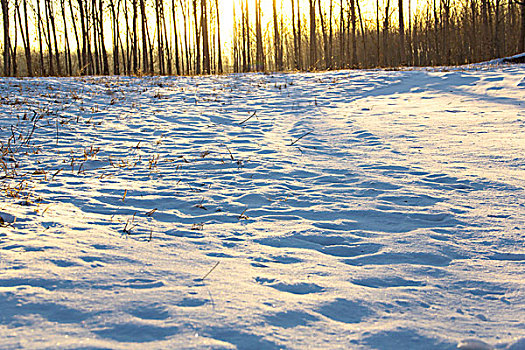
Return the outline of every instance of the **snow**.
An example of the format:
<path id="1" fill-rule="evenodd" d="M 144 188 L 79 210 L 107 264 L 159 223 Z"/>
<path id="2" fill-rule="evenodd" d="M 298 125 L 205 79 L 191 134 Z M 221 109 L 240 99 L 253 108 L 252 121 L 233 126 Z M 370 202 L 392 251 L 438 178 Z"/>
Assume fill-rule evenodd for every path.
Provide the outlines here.
<path id="1" fill-rule="evenodd" d="M 0 210 L 0 347 L 4 349 L 31 348 L 158 348 L 269 349 L 279 348 L 384 349 L 520 349 L 525 341 L 524 259 L 525 195 L 525 65 L 493 65 L 396 71 L 375 70 L 285 74 L 253 74 L 198 77 L 3 78 L 0 87 L 0 140 L 15 153 L 2 155 L 1 175 L 17 173 L 16 177 L 3 177 Z"/>

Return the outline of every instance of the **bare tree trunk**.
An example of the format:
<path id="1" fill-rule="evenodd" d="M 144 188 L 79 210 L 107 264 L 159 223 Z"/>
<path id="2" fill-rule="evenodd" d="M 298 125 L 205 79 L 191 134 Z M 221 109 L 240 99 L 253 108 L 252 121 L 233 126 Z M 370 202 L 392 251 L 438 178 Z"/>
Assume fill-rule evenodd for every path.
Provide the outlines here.
<path id="1" fill-rule="evenodd" d="M 389 47 L 388 43 L 389 33 L 390 28 L 389 27 L 389 14 L 390 0 L 387 0 L 387 2 L 385 10 L 385 16 L 383 24 L 383 60 L 382 65 L 386 67 L 389 63 Z"/>
<path id="2" fill-rule="evenodd" d="M 233 55 L 233 69 L 234 73 L 239 73 L 240 61 L 238 43 L 238 35 L 237 20 L 235 2 L 233 2 Z"/>
<path id="3" fill-rule="evenodd" d="M 317 46 L 316 39 L 316 30 L 315 1 L 317 0 L 309 0 L 310 27 L 309 48 L 310 53 L 310 57 L 309 65 L 310 69 L 316 69 L 317 65 L 316 44 Z"/>
<path id="4" fill-rule="evenodd" d="M 441 0 L 441 4 L 443 8 L 442 20 L 443 26 L 442 40 L 443 40 L 442 48 L 444 57 L 444 62 L 447 66 L 451 64 L 451 59 L 450 36 L 450 0 Z"/>
<path id="5" fill-rule="evenodd" d="M 186 58 L 185 60 L 186 64 L 186 73 L 190 75 L 190 66 L 191 62 L 190 55 L 188 40 L 188 22 L 187 18 L 189 17 L 186 13 L 186 8 L 183 3 L 182 0 L 180 0 L 182 14 L 183 14 L 184 36 L 184 50 Z"/>
<path id="6" fill-rule="evenodd" d="M 158 59 L 159 71 L 160 75 L 165 75 L 164 52 L 164 46 L 162 34 L 161 29 L 161 0 L 155 0 L 155 13 L 156 21 L 157 43 L 158 47 L 157 48 L 157 55 Z"/>
<path id="7" fill-rule="evenodd" d="M 209 43 L 208 19 L 207 2 L 208 0 L 201 0 L 201 5 L 202 9 L 201 16 L 202 36 L 203 42 L 203 69 L 205 74 L 210 74 L 211 72 L 210 52 Z"/>
<path id="8" fill-rule="evenodd" d="M 28 76 L 32 76 L 33 74 L 31 55 L 30 43 L 28 23 L 27 6 L 27 0 L 23 0 L 24 16 L 24 22 L 22 22 L 22 18 L 20 8 L 20 4 L 15 0 L 15 9 L 18 19 L 20 26 L 20 31 L 24 47 L 26 63 L 27 73 Z"/>
<path id="9" fill-rule="evenodd" d="M 481 13 L 482 21 L 481 26 L 482 24 L 481 35 L 481 59 L 483 60 L 487 58 L 487 38 L 489 30 L 488 29 L 488 9 L 487 0 L 481 0 Z"/>
<path id="10" fill-rule="evenodd" d="M 440 64 L 441 60 L 440 48 L 439 41 L 439 32 L 440 22 L 436 5 L 436 0 L 433 0 L 433 4 L 434 24 L 434 32 L 433 30 L 434 38 L 434 58 L 432 64 L 435 65 Z"/>
<path id="11" fill-rule="evenodd" d="M 520 36 L 518 44 L 518 51 L 521 52 L 525 52 L 525 1 L 519 3 L 521 6 L 521 21 L 520 32 Z"/>
<path id="12" fill-rule="evenodd" d="M 84 4 L 84 0 L 78 0 L 82 31 L 82 56 L 83 66 L 81 69 L 81 74 L 93 74 L 93 58 L 91 52 L 91 46 L 89 38 L 88 19 L 88 15 L 87 4 L 88 3 Z"/>
<path id="13" fill-rule="evenodd" d="M 275 60 L 276 70 L 278 71 L 282 71 L 283 69 L 283 55 L 282 50 L 281 37 L 279 32 L 278 21 L 277 15 L 276 0 L 273 0 L 272 7 L 273 5 L 273 14 L 274 36 L 274 40 Z"/>
<path id="14" fill-rule="evenodd" d="M 478 39 L 478 32 L 477 13 L 476 0 L 472 0 L 470 1 L 471 9 L 471 19 L 472 23 L 471 38 L 471 55 L 470 59 L 475 61 L 478 57 L 479 47 L 477 37 Z"/>
<path id="15" fill-rule="evenodd" d="M 367 54 L 366 35 L 364 27 L 363 19 L 360 6 L 359 4 L 359 0 L 355 0 L 356 2 L 357 7 L 359 16 L 360 26 L 362 39 L 363 49 L 363 57 L 362 61 L 367 67 L 369 64 L 367 58 Z"/>
<path id="16" fill-rule="evenodd" d="M 162 25 L 161 25 L 164 43 L 165 43 L 166 58 L 167 72 L 168 75 L 172 75 L 172 56 L 171 52 L 169 36 L 168 37 L 167 27 L 164 9 L 164 0 L 161 0 L 161 15 Z M 177 36 L 175 34 L 175 40 L 177 40 Z M 173 11 L 175 11 L 175 7 L 173 7 Z M 176 44 L 174 48 L 177 48 Z M 178 53 L 177 51 L 177 55 L 178 57 Z"/>
<path id="17" fill-rule="evenodd" d="M 280 59 L 279 57 L 281 67 L 285 68 L 284 67 L 284 53 L 283 44 L 288 42 L 287 41 L 288 37 L 283 34 L 285 33 L 284 26 L 284 16 L 283 5 L 281 1 L 280 16 L 280 30 L 281 36 L 279 41 L 279 45 Z"/>
<path id="18" fill-rule="evenodd" d="M 413 0 L 408 0 L 408 51 L 408 65 L 414 65 L 413 60 L 413 47 L 412 32 L 411 11 L 411 1 Z"/>
<path id="19" fill-rule="evenodd" d="M 74 15 L 72 3 L 72 0 L 68 0 L 70 13 L 71 16 L 71 20 L 74 32 L 76 44 L 77 54 L 78 67 L 78 71 L 77 74 L 81 73 L 81 70 L 83 66 L 83 64 L 81 52 L 81 45 L 79 39 L 76 21 L 76 17 Z"/>
<path id="20" fill-rule="evenodd" d="M 132 48 L 133 66 L 133 70 L 135 74 L 139 72 L 140 67 L 138 49 L 138 0 L 132 0 L 132 8 L 133 12 L 132 27 L 133 36 L 131 42 L 132 40 Z"/>
<path id="21" fill-rule="evenodd" d="M 245 1 L 241 1 L 241 5 L 242 33 L 242 52 L 243 68 L 243 72 L 251 71 L 251 61 L 250 34 L 249 17 L 249 13 L 248 0 Z"/>
<path id="22" fill-rule="evenodd" d="M 350 0 L 350 4 L 351 24 L 351 39 L 352 45 L 351 64 L 354 68 L 357 64 L 357 48 L 356 27 L 356 10 L 355 12 L 356 3 L 355 5 L 356 0 Z"/>
<path id="23" fill-rule="evenodd" d="M 299 0 L 297 0 L 297 23 L 298 43 L 298 63 L 299 69 L 303 69 L 302 50 L 302 36 L 301 21 L 301 17 Z"/>
<path id="24" fill-rule="evenodd" d="M 101 74 L 101 59 L 98 36 L 98 28 L 99 22 L 97 19 L 97 5 L 96 0 L 92 0 L 91 5 L 91 15 L 93 35 L 92 38 L 94 49 L 93 51 L 94 55 L 94 74 L 98 75 Z"/>
<path id="25" fill-rule="evenodd" d="M 250 32 L 249 15 L 249 11 L 248 0 L 246 0 L 245 4 L 245 8 L 246 32 L 246 45 L 247 63 L 247 67 L 248 71 L 252 71 L 252 67 L 251 48 L 251 39 Z"/>
<path id="26" fill-rule="evenodd" d="M 54 56 L 52 47 L 51 38 L 50 20 L 49 17 L 48 4 L 49 0 L 44 0 L 44 10 L 46 22 L 46 27 L 44 32 L 43 30 L 43 32 L 46 42 L 48 52 L 49 74 L 52 75 L 52 76 L 56 74 L 55 71 L 54 67 L 53 56 Z"/>
<path id="27" fill-rule="evenodd" d="M 292 18 L 291 23 L 292 27 L 293 43 L 293 50 L 294 54 L 293 58 L 294 66 L 295 69 L 298 69 L 298 46 L 297 39 L 298 41 L 297 35 L 295 21 L 295 0 L 291 0 L 291 4 Z"/>
<path id="28" fill-rule="evenodd" d="M 339 67 L 342 68 L 346 67 L 346 43 L 345 41 L 346 31 L 344 15 L 344 11 L 343 0 L 340 0 L 340 19 L 339 40 Z"/>
<path id="29" fill-rule="evenodd" d="M 4 36 L 3 45 L 4 47 L 3 56 L 4 76 L 8 76 L 11 75 L 12 62 L 11 57 L 11 44 L 9 32 L 10 27 L 9 22 L 9 7 L 8 0 L 0 0 L 2 9 L 3 29 Z"/>
<path id="30" fill-rule="evenodd" d="M 109 0 L 109 6 L 111 11 L 112 21 L 112 31 L 113 53 L 113 74 L 118 75 L 120 74 L 119 57 L 119 47 L 118 32 L 119 34 L 118 17 L 117 12 L 115 8 L 114 0 Z"/>
<path id="31" fill-rule="evenodd" d="M 321 1 L 319 0 L 318 3 L 318 8 L 321 25 L 321 29 L 323 38 L 324 60 L 324 69 L 328 69 L 330 65 L 329 61 L 328 42 L 328 37 L 325 24 L 323 11 L 322 10 Z"/>
<path id="32" fill-rule="evenodd" d="M 42 76 L 43 76 L 47 75 L 46 70 L 44 59 L 43 50 L 43 38 L 42 31 L 43 25 L 41 16 L 40 1 L 41 0 L 36 0 L 37 8 L 37 28 L 38 34 L 39 48 L 40 68 L 40 72 Z"/>
<path id="33" fill-rule="evenodd" d="M 195 31 L 195 46 L 196 50 L 195 65 L 195 74 L 199 75 L 200 73 L 201 75 L 200 48 L 200 37 L 199 22 L 198 15 L 197 0 L 193 0 L 194 21 Z"/>
<path id="34" fill-rule="evenodd" d="M 24 23 L 26 35 L 27 43 L 26 47 L 25 45 L 26 51 L 26 58 L 28 75 L 32 77 L 34 73 L 33 71 L 32 60 L 31 49 L 29 33 L 29 26 L 27 6 L 27 0 L 23 0 L 24 16 Z"/>
<path id="35" fill-rule="evenodd" d="M 175 67 L 177 76 L 182 74 L 181 69 L 181 65 L 179 51 L 179 47 L 178 43 L 179 39 L 177 26 L 176 13 L 175 8 L 176 10 L 175 0 L 172 0 L 172 9 L 173 31 L 174 39 L 173 48 L 175 56 Z M 181 5 L 183 15 L 185 19 L 184 9 Z M 186 25 L 184 20 L 184 26 Z"/>
<path id="36" fill-rule="evenodd" d="M 13 16 L 14 32 L 15 34 L 13 38 L 13 42 L 11 44 L 10 42 L 11 52 L 10 50 L 12 69 L 12 75 L 17 77 L 18 73 L 18 65 L 17 56 L 18 40 L 18 36 L 16 35 L 18 27 L 18 23 L 16 15 L 16 11 L 13 11 Z"/>
<path id="37" fill-rule="evenodd" d="M 399 64 L 402 65 L 406 65 L 406 61 L 405 42 L 405 32 L 404 21 L 403 4 L 403 0 L 398 0 L 399 25 Z"/>
<path id="38" fill-rule="evenodd" d="M 380 49 L 380 29 L 379 8 L 379 0 L 376 0 L 376 51 L 377 58 L 376 56 L 376 63 L 378 67 L 383 61 Z"/>
<path id="39" fill-rule="evenodd" d="M 148 23 L 146 18 L 145 26 L 146 30 L 146 36 L 148 48 L 149 61 L 149 65 L 147 69 L 150 75 L 154 73 L 154 60 L 153 49 L 153 45 L 151 41 L 151 36 L 150 36 Z"/>
<path id="40" fill-rule="evenodd" d="M 328 62 L 328 68 L 331 69 L 333 68 L 333 0 L 329 0 L 329 41 Z"/>
<path id="41" fill-rule="evenodd" d="M 119 34 L 119 41 L 123 59 L 122 64 L 123 62 L 123 69 L 124 73 L 128 75 L 132 73 L 132 59 L 131 44 L 132 46 L 131 40 L 129 20 L 129 15 L 128 2 L 127 0 L 123 0 L 124 1 L 123 9 L 125 22 L 126 33 L 125 38 L 126 45 L 125 49 Z M 119 4 L 122 0 L 118 0 Z"/>
<path id="42" fill-rule="evenodd" d="M 61 9 L 64 28 L 65 44 L 65 64 L 67 71 L 67 75 L 71 76 L 72 74 L 72 62 L 70 46 L 68 31 L 67 26 L 67 22 L 65 4 L 65 0 L 60 0 Z"/>
<path id="43" fill-rule="evenodd" d="M 217 44 L 218 48 L 217 67 L 218 73 L 221 74 L 223 73 L 222 52 L 220 31 L 221 33 L 220 26 L 220 20 L 219 5 L 219 1 L 215 0 L 216 13 L 217 25 Z M 235 21 L 235 17 L 234 15 L 234 19 Z"/>
<path id="44" fill-rule="evenodd" d="M 140 0 L 139 3 L 141 15 L 141 24 L 142 46 L 142 65 L 144 73 L 153 73 L 150 70 L 149 60 L 148 53 L 148 47 L 147 32 L 146 25 L 147 21 L 146 17 L 145 0 Z"/>
<path id="45" fill-rule="evenodd" d="M 48 25 L 48 35 L 50 36 L 49 41 L 51 43 L 51 34 L 53 38 L 53 43 L 55 51 L 55 61 L 57 69 L 57 74 L 60 75 L 62 74 L 61 69 L 59 53 L 58 46 L 57 31 L 56 29 L 54 13 L 52 5 L 51 0 L 46 0 L 46 5 L 48 20 L 49 20 Z M 51 45 L 50 45 L 49 48 L 51 51 L 52 49 Z M 49 30 L 49 25 L 51 26 L 51 30 Z"/>
<path id="46" fill-rule="evenodd" d="M 261 15 L 260 0 L 256 0 L 255 3 L 256 36 L 256 54 L 255 71 L 264 71 L 265 67 L 265 61 L 263 49 L 263 44 L 261 24 Z M 275 61 L 277 65 L 277 51 L 275 54 L 276 61 Z M 275 0 L 274 3 L 275 5 Z"/>

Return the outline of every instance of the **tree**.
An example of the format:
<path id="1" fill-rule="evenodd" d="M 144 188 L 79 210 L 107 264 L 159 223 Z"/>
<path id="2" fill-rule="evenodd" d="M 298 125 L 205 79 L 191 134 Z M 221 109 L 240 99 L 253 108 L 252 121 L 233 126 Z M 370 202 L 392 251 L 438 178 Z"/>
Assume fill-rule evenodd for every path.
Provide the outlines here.
<path id="1" fill-rule="evenodd" d="M 205 74 L 210 74 L 211 72 L 210 52 L 209 45 L 208 21 L 207 0 L 201 0 L 201 25 L 202 29 L 203 51 L 203 69 Z"/>
<path id="2" fill-rule="evenodd" d="M 111 20 L 112 26 L 112 30 L 113 52 L 113 74 L 120 75 L 119 52 L 119 32 L 118 9 L 115 8 L 114 0 L 109 0 L 109 5 L 111 12 L 112 22 Z"/>
<path id="3" fill-rule="evenodd" d="M 273 0 L 273 15 L 274 37 L 274 50 L 275 62 L 276 70 L 279 71 L 283 70 L 283 62 L 281 42 L 281 37 L 279 31 L 277 15 L 276 2 L 276 0 Z"/>
<path id="4" fill-rule="evenodd" d="M 389 52 L 389 29 L 390 19 L 389 14 L 390 4 L 390 0 L 387 0 L 385 11 L 385 15 L 383 23 L 383 54 L 382 59 L 383 57 L 382 64 L 383 66 L 387 66 L 389 64 L 387 55 Z"/>
<path id="5" fill-rule="evenodd" d="M 310 51 L 309 64 L 310 69 L 315 69 L 317 65 L 316 44 L 317 46 L 316 39 L 316 15 L 315 4 L 316 0 L 309 0 L 310 27 L 310 35 L 309 40 L 310 38 L 309 47 Z"/>
<path id="6" fill-rule="evenodd" d="M 299 69 L 303 69 L 302 50 L 301 48 L 302 44 L 302 38 L 301 21 L 301 17 L 299 0 L 297 0 L 297 20 L 298 50 L 298 65 Z"/>
<path id="7" fill-rule="evenodd" d="M 9 30 L 10 30 L 9 17 L 9 9 L 8 0 L 0 0 L 2 10 L 3 28 L 4 37 L 3 48 L 3 55 L 4 75 L 7 76 L 11 75 L 11 44 Z"/>
<path id="8" fill-rule="evenodd" d="M 199 75 L 200 73 L 201 75 L 201 64 L 200 60 L 201 58 L 200 43 L 200 39 L 201 31 L 200 33 L 198 14 L 197 0 L 192 0 L 194 18 L 195 36 L 195 47 L 196 51 L 195 64 L 195 74 Z"/>
<path id="9" fill-rule="evenodd" d="M 263 42 L 261 24 L 261 11 L 260 0 L 256 0 L 255 5 L 256 37 L 256 54 L 255 71 L 265 71 L 265 60 L 263 48 Z M 275 5 L 275 0 L 273 2 Z"/>
<path id="10" fill-rule="evenodd" d="M 83 65 L 81 51 L 81 46 L 79 40 L 78 31 L 77 29 L 76 18 L 74 15 L 73 9 L 72 0 L 68 1 L 71 18 L 75 38 L 76 42 L 77 56 L 78 66 L 78 70 L 77 75 L 81 70 Z"/>
<path id="11" fill-rule="evenodd" d="M 70 45 L 68 32 L 67 27 L 67 23 L 68 21 L 66 15 L 65 4 L 65 0 L 60 0 L 61 11 L 64 29 L 65 45 L 65 65 L 67 73 L 67 75 L 72 75 L 72 61 Z"/>
<path id="12" fill-rule="evenodd" d="M 354 68 L 357 64 L 357 49 L 356 28 L 356 15 L 355 6 L 356 0 L 350 0 L 350 4 L 351 24 L 351 41 L 352 45 L 351 64 Z"/>
<path id="13" fill-rule="evenodd" d="M 26 59 L 27 75 L 32 77 L 33 73 L 30 42 L 29 33 L 29 26 L 27 10 L 27 0 L 23 0 L 24 21 L 22 21 L 19 1 L 15 1 L 15 8 L 20 26 L 20 33 L 22 37 L 25 54 Z"/>
<path id="14" fill-rule="evenodd" d="M 404 21 L 403 4 L 403 0 L 398 0 L 398 11 L 399 17 L 398 15 L 399 25 L 399 63 L 403 65 L 406 64 L 406 60 L 405 55 L 406 57 L 405 48 L 405 34 Z"/>
<path id="15" fill-rule="evenodd" d="M 220 20 L 219 5 L 219 1 L 215 0 L 216 13 L 217 27 L 217 39 L 218 53 L 217 70 L 219 74 L 223 73 L 222 53 L 221 44 L 221 40 L 220 31 L 221 33 L 220 26 Z"/>
<path id="16" fill-rule="evenodd" d="M 516 3 L 520 5 L 521 9 L 520 14 L 521 14 L 520 19 L 521 17 L 520 34 L 518 44 L 518 49 L 520 53 L 525 52 L 525 1 L 516 1 Z"/>
<path id="17" fill-rule="evenodd" d="M 328 35 L 325 26 L 324 15 L 322 10 L 321 1 L 318 1 L 319 19 L 320 17 L 321 26 L 321 30 L 323 39 L 324 57 L 324 68 L 327 70 L 330 64 L 329 62 Z"/>
<path id="18" fill-rule="evenodd" d="M 36 0 L 37 8 L 37 19 L 38 37 L 39 47 L 40 67 L 40 71 L 42 76 L 43 76 L 47 75 L 45 65 L 43 53 L 43 45 L 42 30 L 43 26 L 42 22 L 40 4 L 40 0 Z"/>

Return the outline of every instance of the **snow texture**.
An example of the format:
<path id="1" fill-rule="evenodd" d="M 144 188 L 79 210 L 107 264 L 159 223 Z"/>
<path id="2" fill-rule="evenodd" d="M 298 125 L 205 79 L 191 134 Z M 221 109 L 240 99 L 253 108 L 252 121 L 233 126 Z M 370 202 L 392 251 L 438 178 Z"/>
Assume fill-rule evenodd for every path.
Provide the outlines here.
<path id="1" fill-rule="evenodd" d="M 524 260 L 525 200 L 525 66 L 492 64 L 457 68 L 392 71 L 377 70 L 290 74 L 254 74 L 198 77 L 2 78 L 0 86 L 0 140 L 15 153 L 2 155 L 2 168 L 17 176 L 2 178 L 0 245 L 0 348 L 125 349 L 129 348 L 272 349 L 332 348 L 336 349 L 524 349 L 525 329 Z"/>

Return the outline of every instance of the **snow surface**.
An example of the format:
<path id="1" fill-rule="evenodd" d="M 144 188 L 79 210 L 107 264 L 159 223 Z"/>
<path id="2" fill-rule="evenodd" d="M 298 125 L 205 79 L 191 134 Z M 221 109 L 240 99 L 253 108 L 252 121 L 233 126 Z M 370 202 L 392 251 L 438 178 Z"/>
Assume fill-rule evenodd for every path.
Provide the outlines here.
<path id="1" fill-rule="evenodd" d="M 211 77 L 150 77 L 1 79 L 0 89 L 0 140 L 16 153 L 2 156 L 2 174 L 18 164 L 15 178 L 2 178 L 0 245 L 0 349 L 33 348 L 149 348 L 274 349 L 278 348 L 383 349 L 525 349 L 524 239 L 525 209 L 525 65 L 497 65 L 430 70 L 384 71 L 380 70 L 293 74 L 254 74 Z"/>

